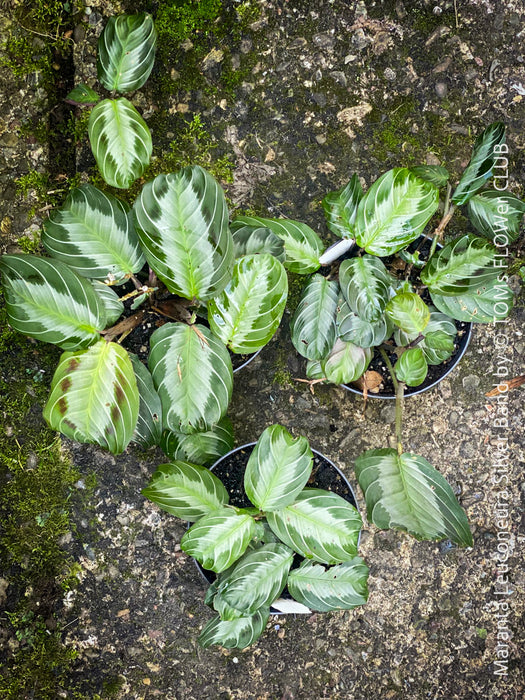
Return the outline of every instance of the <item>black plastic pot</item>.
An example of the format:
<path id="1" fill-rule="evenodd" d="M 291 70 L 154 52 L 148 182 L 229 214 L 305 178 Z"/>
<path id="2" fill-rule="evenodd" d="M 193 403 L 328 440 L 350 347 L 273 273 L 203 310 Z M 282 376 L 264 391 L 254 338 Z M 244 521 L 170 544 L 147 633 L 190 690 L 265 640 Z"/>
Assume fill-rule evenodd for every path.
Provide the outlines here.
<path id="1" fill-rule="evenodd" d="M 234 449 L 216 461 L 210 469 L 223 483 L 230 496 L 230 504 L 240 507 L 248 507 L 252 505 L 249 501 L 244 491 L 244 471 L 250 455 L 256 443 L 253 442 Z M 314 487 L 332 491 L 346 500 L 357 509 L 357 502 L 354 491 L 343 473 L 332 461 L 317 451 L 312 449 L 314 460 L 313 470 L 307 487 Z M 293 600 L 285 588 L 281 596 L 270 609 L 272 614 L 311 614 L 310 610 Z M 202 567 L 198 562 L 194 560 L 197 568 L 204 581 L 208 584 L 212 584 L 216 577 L 215 573 Z M 281 610 L 280 607 L 286 607 L 294 606 L 294 610 Z"/>

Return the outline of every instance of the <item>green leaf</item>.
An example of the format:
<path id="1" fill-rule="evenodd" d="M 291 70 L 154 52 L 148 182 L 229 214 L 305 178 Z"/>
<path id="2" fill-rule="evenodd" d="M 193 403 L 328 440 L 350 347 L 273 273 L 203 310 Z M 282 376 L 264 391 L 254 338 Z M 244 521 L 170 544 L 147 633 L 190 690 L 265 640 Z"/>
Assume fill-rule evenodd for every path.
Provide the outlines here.
<path id="1" fill-rule="evenodd" d="M 507 317 L 512 309 L 514 302 L 514 294 L 505 281 L 494 278 L 479 287 L 464 294 L 454 296 L 446 296 L 431 292 L 431 298 L 436 307 L 445 314 L 460 321 L 479 323 L 493 323 L 497 320 L 501 320 Z"/>
<path id="2" fill-rule="evenodd" d="M 116 323 L 116 322 L 124 312 L 124 306 L 116 292 L 109 286 L 98 280 L 90 280 L 93 288 L 101 304 L 105 311 L 105 315 L 106 319 L 105 324 L 107 328 Z"/>
<path id="3" fill-rule="evenodd" d="M 133 368 L 127 351 L 119 345 L 101 340 L 86 350 L 63 353 L 51 383 L 51 392 L 43 413 L 45 419 L 52 428 L 79 442 L 95 443 L 118 455 L 124 450 L 132 438 L 137 421 L 139 408 L 139 394 Z"/>
<path id="4" fill-rule="evenodd" d="M 230 228 L 233 237 L 235 258 L 258 253 L 269 253 L 284 264 L 286 257 L 283 240 L 276 235 L 267 227 L 256 225 L 248 225 L 236 220 L 231 223 Z"/>
<path id="5" fill-rule="evenodd" d="M 325 375 L 324 371 L 322 367 L 321 361 L 312 360 L 307 362 L 306 369 L 306 377 L 309 379 L 324 379 Z"/>
<path id="6" fill-rule="evenodd" d="M 417 239 L 438 207 L 439 191 L 433 184 L 419 178 L 405 168 L 394 168 L 383 175 L 372 185 L 359 204 L 355 224 L 357 244 L 369 253 L 380 256 L 388 256 L 407 246 L 411 242 Z"/>
<path id="7" fill-rule="evenodd" d="M 120 98 L 116 100 L 106 99 L 96 105 L 91 112 L 88 127 L 88 132 L 91 148 L 101 174 L 106 183 L 116 188 L 127 189 L 137 179 L 142 176 L 146 167 L 149 163 L 152 151 L 152 141 L 150 132 L 145 122 L 133 105 L 126 98 Z"/>
<path id="8" fill-rule="evenodd" d="M 146 449 L 160 443 L 162 431 L 162 410 L 160 398 L 155 390 L 151 375 L 146 367 L 136 355 L 130 353 L 130 357 L 136 377 L 139 394 L 139 413 L 137 423 L 133 437 L 133 441 L 137 443 Z"/>
<path id="9" fill-rule="evenodd" d="M 429 322 L 430 316 L 430 311 L 428 307 L 416 293 L 408 292 L 403 292 L 397 294 L 389 300 L 385 310 L 389 318 L 400 328 L 407 334 L 416 336 L 423 332 Z"/>
<path id="10" fill-rule="evenodd" d="M 151 15 L 144 13 L 133 15 L 122 14 L 109 19 L 98 41 L 97 71 L 99 80 L 107 90 L 124 93 L 139 89 L 145 83 L 153 69 L 157 35 Z"/>
<path id="11" fill-rule="evenodd" d="M 207 466 L 212 464 L 233 449 L 234 443 L 233 427 L 229 419 L 225 417 L 207 431 L 186 434 L 165 430 L 162 435 L 160 443 L 161 449 L 172 459 L 181 459 Z"/>
<path id="12" fill-rule="evenodd" d="M 299 274 L 308 274 L 314 272 L 320 267 L 319 258 L 324 248 L 323 244 L 317 233 L 305 224 L 300 222 L 287 219 L 270 219 L 259 217 L 252 217 L 242 216 L 237 218 L 236 222 L 252 226 L 263 226 L 268 228 L 283 241 L 286 255 L 285 267 L 292 272 Z"/>
<path id="13" fill-rule="evenodd" d="M 233 263 L 233 240 L 228 225 L 228 212 L 223 190 L 210 174 L 198 166 L 188 166 L 176 173 L 162 174 L 146 184 L 134 205 L 139 237 L 149 264 L 172 293 L 190 299 L 209 300 L 223 290 L 231 279 Z"/>
<path id="14" fill-rule="evenodd" d="M 72 89 L 68 94 L 65 99 L 66 102 L 78 105 L 90 106 L 96 104 L 100 99 L 99 95 L 90 87 L 84 84 L 79 84 Z"/>
<path id="15" fill-rule="evenodd" d="M 356 476 L 365 496 L 368 520 L 381 529 L 395 528 L 407 531 L 417 539 L 427 539 L 434 540 L 447 538 L 460 545 L 472 546 L 473 542 L 466 515 L 459 505 L 450 486 L 441 474 L 421 456 L 410 453 L 399 454 L 393 449 L 377 449 L 367 451 L 356 460 L 355 467 Z"/>
<path id="16" fill-rule="evenodd" d="M 259 438 L 249 458 L 245 472 L 244 485 L 246 493 L 251 502 L 262 511 L 278 510 L 292 503 L 305 486 L 311 474 L 313 462 L 313 454 L 306 439 L 301 436 L 294 438 L 282 425 L 272 425 L 265 429 Z"/>
<path id="17" fill-rule="evenodd" d="M 224 345 L 206 327 L 199 325 L 191 326 L 181 323 L 167 323 L 152 334 L 150 341 L 151 349 L 149 359 L 149 367 L 162 404 L 164 426 L 172 431 L 186 433 L 201 432 L 211 429 L 226 413 L 232 392 L 233 380 L 233 372 L 230 356 Z"/>
<path id="18" fill-rule="evenodd" d="M 445 361 L 453 354 L 455 346 L 454 342 L 457 330 L 453 320 L 448 316 L 435 310 L 434 307 L 431 307 L 430 319 L 423 332 L 423 338 L 417 345 L 422 349 L 426 360 L 429 365 L 438 365 Z M 394 339 L 397 346 L 404 347 L 417 338 L 419 334 L 415 333 L 410 335 L 405 333 L 398 328 L 394 334 Z"/>
<path id="19" fill-rule="evenodd" d="M 300 300 L 290 324 L 292 342 L 297 351 L 304 357 L 311 360 L 321 360 L 329 353 L 336 339 L 336 315 L 339 287 L 337 281 L 331 281 L 319 274 L 313 274 L 305 286 Z"/>
<path id="20" fill-rule="evenodd" d="M 463 205 L 479 190 L 492 175 L 496 157 L 503 155 L 495 152 L 495 148 L 501 146 L 505 141 L 505 125 L 501 122 L 495 122 L 484 130 L 477 138 L 475 142 L 471 159 L 463 173 L 458 185 L 452 196 L 452 202 L 457 205 Z"/>
<path id="21" fill-rule="evenodd" d="M 516 241 L 520 233 L 520 228 L 525 210 L 525 202 L 512 194 L 495 190 L 485 190 L 468 200 L 468 216 L 473 226 L 479 233 L 496 242 L 504 248 L 510 243 Z"/>
<path id="22" fill-rule="evenodd" d="M 86 184 L 72 190 L 61 208 L 53 211 L 43 225 L 42 243 L 53 257 L 66 263 L 80 275 L 94 279 L 107 279 L 119 281 L 133 273 L 140 271 L 145 262 L 135 230 L 129 207 L 111 195 L 102 192 L 91 185 Z"/>
<path id="23" fill-rule="evenodd" d="M 435 165 L 422 165 L 409 168 L 409 171 L 421 179 L 427 181 L 440 188 L 446 185 L 450 176 L 449 172 L 444 167 Z"/>
<path id="24" fill-rule="evenodd" d="M 377 322 L 382 316 L 390 295 L 393 279 L 380 259 L 369 255 L 342 261 L 339 271 L 339 279 L 343 295 L 351 310 L 366 322 Z"/>
<path id="25" fill-rule="evenodd" d="M 411 387 L 418 386 L 425 380 L 428 372 L 428 367 L 423 350 L 419 347 L 415 347 L 407 350 L 401 355 L 396 363 L 394 368 L 397 379 L 402 382 Z"/>
<path id="26" fill-rule="evenodd" d="M 228 504 L 229 500 L 228 494 L 222 483 L 214 474 L 204 467 L 175 459 L 172 463 L 160 465 L 153 475 L 148 486 L 142 489 L 142 494 L 161 508 L 171 514 L 184 520 L 194 522 Z"/>
<path id="27" fill-rule="evenodd" d="M 328 227 L 332 232 L 342 238 L 355 238 L 355 222 L 358 204 L 364 194 L 357 174 L 354 174 L 346 186 L 337 191 L 331 192 L 325 196 L 322 202 Z"/>
<path id="28" fill-rule="evenodd" d="M 391 334 L 393 329 L 393 325 L 388 317 L 384 314 L 377 322 L 371 323 L 364 320 L 356 314 L 352 312 L 346 301 L 340 299 L 339 302 L 337 316 L 337 332 L 339 336 L 343 341 L 352 343 L 362 348 L 373 347 L 381 345 Z"/>
<path id="29" fill-rule="evenodd" d="M 236 513 L 232 508 L 223 507 L 208 513 L 201 518 L 186 532 L 181 541 L 181 549 L 193 557 L 205 568 L 218 573 L 226 569 L 244 553 L 255 532 L 255 522 L 251 515 L 244 513 Z"/>
<path id="30" fill-rule="evenodd" d="M 448 243 L 434 254 L 420 273 L 421 282 L 428 286 L 430 292 L 446 295 L 454 296 L 476 288 L 498 275 L 498 270 L 494 265 L 496 251 L 492 243 L 484 239 L 467 234 L 459 237 Z"/>
<path id="31" fill-rule="evenodd" d="M 301 492 L 294 503 L 281 510 L 266 513 L 268 524 L 281 541 L 306 558 L 323 563 L 333 564 L 345 561 L 356 555 L 358 538 L 362 523 L 359 513 L 351 504 L 335 493 L 321 490 L 308 488 Z"/>
<path id="32" fill-rule="evenodd" d="M 252 616 L 243 617 L 230 621 L 222 621 L 218 615 L 208 622 L 202 631 L 198 639 L 200 646 L 207 648 L 212 645 L 216 644 L 230 649 L 235 648 L 242 649 L 247 647 L 254 643 L 260 637 L 264 630 L 268 621 L 270 613 L 269 608 L 255 612 Z"/>
<path id="33" fill-rule="evenodd" d="M 285 269 L 279 261 L 269 253 L 247 255 L 236 261 L 233 270 L 232 278 L 223 291 L 208 302 L 208 321 L 211 329 L 233 353 L 253 353 L 266 345 L 275 333 L 279 325 L 286 303 L 288 288 L 288 281 Z"/>
<path id="34" fill-rule="evenodd" d="M 89 281 L 78 276 L 64 263 L 33 255 L 4 255 L 0 260 L 0 270 L 3 275 L 3 284 L 9 323 L 15 330 L 41 341 L 55 344 L 66 350 L 74 350 L 87 347 L 97 341 L 100 337 L 99 332 L 106 326 L 106 316 L 104 307 Z"/>
<path id="35" fill-rule="evenodd" d="M 350 342 L 345 342 L 338 337 L 329 355 L 325 360 L 321 360 L 321 366 L 328 381 L 337 384 L 347 384 L 357 380 L 366 370 L 372 358 L 373 352 L 368 348 L 362 348 Z"/>
<path id="36" fill-rule="evenodd" d="M 254 614 L 258 609 L 267 607 L 279 596 L 285 587 L 287 578 L 293 559 L 293 551 L 281 543 L 270 543 L 264 545 L 256 550 L 245 554 L 237 563 L 227 578 L 221 582 L 218 592 L 230 606 L 245 615 Z"/>
<path id="37" fill-rule="evenodd" d="M 289 591 L 293 598 L 314 611 L 325 612 L 334 610 L 349 609 L 365 604 L 368 598 L 367 580 L 369 571 L 367 566 L 360 557 L 355 557 L 350 560 L 336 566 L 326 569 L 322 566 L 309 561 L 304 561 L 299 568 L 292 570 L 289 575 L 287 584 Z"/>

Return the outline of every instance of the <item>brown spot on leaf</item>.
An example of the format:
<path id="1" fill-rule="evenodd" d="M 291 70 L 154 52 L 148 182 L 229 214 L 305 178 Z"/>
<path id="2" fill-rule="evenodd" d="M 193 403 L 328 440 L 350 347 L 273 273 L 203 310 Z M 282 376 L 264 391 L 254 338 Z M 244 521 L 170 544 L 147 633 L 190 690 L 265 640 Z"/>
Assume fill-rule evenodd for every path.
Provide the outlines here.
<path id="1" fill-rule="evenodd" d="M 111 409 L 111 415 L 113 422 L 117 422 L 119 420 L 120 416 L 120 411 L 118 406 L 117 405 L 113 405 Z"/>
<path id="2" fill-rule="evenodd" d="M 71 386 L 72 382 L 70 378 L 69 377 L 65 377 L 60 383 L 60 389 L 64 392 L 66 392 Z"/>
<path id="3" fill-rule="evenodd" d="M 80 364 L 80 360 L 74 357 L 69 360 L 67 368 L 68 371 L 72 372 L 76 370 Z"/>
<path id="4" fill-rule="evenodd" d="M 59 413 L 64 416 L 67 410 L 67 402 L 65 398 L 66 397 L 61 397 L 58 402 L 57 404 Z"/>

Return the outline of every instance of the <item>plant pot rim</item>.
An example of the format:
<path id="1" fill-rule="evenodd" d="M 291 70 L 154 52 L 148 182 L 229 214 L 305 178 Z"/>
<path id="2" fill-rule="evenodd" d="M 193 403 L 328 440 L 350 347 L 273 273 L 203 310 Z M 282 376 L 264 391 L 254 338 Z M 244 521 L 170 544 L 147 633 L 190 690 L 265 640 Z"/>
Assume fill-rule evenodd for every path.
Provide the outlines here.
<path id="1" fill-rule="evenodd" d="M 354 506 L 359 513 L 358 502 L 355 493 L 348 479 L 335 463 L 318 450 L 311 448 L 313 453 L 327 462 L 330 467 L 334 470 L 341 479 L 351 495 Z M 299 614 L 311 614 L 314 612 L 301 604 L 297 603 L 292 599 L 293 603 L 298 609 L 293 611 L 279 610 L 270 605 L 270 613 L 273 615 Z M 234 454 L 247 448 L 253 448 L 257 442 L 250 442 L 235 448 L 217 460 L 209 469 L 211 471 L 222 462 L 226 460 Z M 207 578 L 202 567 L 196 559 L 192 559 L 203 581 L 210 586 L 210 582 Z M 359 548 L 362 530 L 360 530 L 358 535 L 357 548 Z M 274 603 L 280 602 L 283 599 L 279 598 Z M 191 526 L 190 522 L 187 527 Z"/>
<path id="2" fill-rule="evenodd" d="M 459 345 L 459 349 L 456 355 L 444 373 L 431 383 L 421 388 L 417 387 L 408 387 L 405 389 L 404 396 L 409 397 L 421 394 L 435 387 L 455 369 L 462 359 L 467 349 L 471 339 L 473 322 L 465 322 L 466 324 L 463 335 L 460 340 Z M 395 400 L 395 393 L 387 393 L 383 394 L 368 392 L 367 398 L 381 399 L 386 400 Z M 340 384 L 339 386 L 347 390 L 352 393 L 363 396 L 363 391 L 348 384 Z"/>

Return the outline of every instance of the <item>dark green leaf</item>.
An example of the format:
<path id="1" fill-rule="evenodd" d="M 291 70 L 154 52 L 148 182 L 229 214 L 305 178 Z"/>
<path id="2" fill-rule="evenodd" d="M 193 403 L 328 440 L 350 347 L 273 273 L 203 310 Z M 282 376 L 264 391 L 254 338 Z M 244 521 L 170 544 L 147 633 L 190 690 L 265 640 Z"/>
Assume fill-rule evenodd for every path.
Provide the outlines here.
<path id="1" fill-rule="evenodd" d="M 308 281 L 304 289 L 300 300 L 290 324 L 292 342 L 297 351 L 304 357 L 311 360 L 319 360 L 327 356 L 334 344 L 336 337 L 336 315 L 339 287 L 337 281 L 331 281 L 319 274 L 314 274 Z"/>
<path id="2" fill-rule="evenodd" d="M 185 434 L 167 430 L 163 432 L 160 444 L 163 451 L 172 459 L 181 459 L 207 466 L 212 464 L 218 459 L 233 449 L 234 443 L 233 428 L 230 420 L 225 416 L 218 424 L 213 426 L 207 431 Z"/>
<path id="3" fill-rule="evenodd" d="M 136 377 L 139 394 L 139 413 L 137 423 L 133 437 L 133 441 L 139 443 L 145 450 L 160 443 L 162 431 L 162 410 L 160 398 L 155 390 L 151 375 L 146 367 L 136 355 L 130 353 L 130 357 Z"/>
<path id="4" fill-rule="evenodd" d="M 327 222 L 328 228 L 337 235 L 343 238 L 355 238 L 355 229 L 354 225 L 357 211 L 357 207 L 363 195 L 363 191 L 357 174 L 354 174 L 346 186 L 337 191 L 331 192 L 325 196 L 322 202 Z"/>
<path id="5" fill-rule="evenodd" d="M 284 241 L 271 231 L 268 227 L 257 225 L 248 225 L 238 221 L 233 221 L 230 226 L 233 238 L 234 246 L 234 254 L 235 258 L 258 253 L 268 253 L 272 255 L 284 264 L 286 257 L 284 246 Z"/>
<path id="6" fill-rule="evenodd" d="M 266 626 L 270 612 L 268 607 L 267 609 L 257 611 L 251 616 L 243 617 L 230 621 L 222 621 L 218 615 L 208 622 L 201 633 L 198 639 L 200 646 L 207 648 L 212 645 L 215 644 L 228 648 L 235 648 L 242 649 L 247 647 L 254 643 L 260 637 Z"/>
<path id="7" fill-rule="evenodd" d="M 427 181 L 440 188 L 446 185 L 450 176 L 448 171 L 444 167 L 436 165 L 423 165 L 419 166 L 410 167 L 409 169 L 412 173 L 421 179 Z"/>
<path id="8" fill-rule="evenodd" d="M 366 322 L 377 322 L 381 317 L 390 296 L 393 279 L 380 259 L 369 255 L 365 256 L 344 260 L 339 268 L 339 279 L 342 293 L 351 310 Z"/>
<path id="9" fill-rule="evenodd" d="M 367 582 L 369 569 L 360 557 L 355 557 L 336 566 L 326 569 L 321 565 L 308 561 L 304 561 L 299 568 L 292 570 L 289 575 L 287 585 L 291 595 L 296 600 L 314 611 L 326 612 L 334 610 L 349 609 L 365 604 L 368 598 Z"/>
<path id="10" fill-rule="evenodd" d="M 100 99 L 99 95 L 90 87 L 84 84 L 79 84 L 70 91 L 64 100 L 71 104 L 88 106 L 96 104 Z"/>
<path id="11" fill-rule="evenodd" d="M 508 244 L 513 242 L 519 237 L 521 225 L 525 211 L 525 203 L 517 197 L 511 194 L 495 190 L 485 190 L 468 200 L 468 215 L 472 224 L 479 233 L 496 242 L 504 250 Z"/>
<path id="12" fill-rule="evenodd" d="M 493 174 L 493 170 L 496 158 L 505 155 L 506 151 L 500 152 L 499 148 L 505 141 L 505 125 L 500 122 L 495 122 L 484 130 L 477 138 L 475 142 L 471 159 L 462 176 L 457 187 L 452 196 L 452 202 L 457 205 L 463 205 L 478 191 Z"/>
<path id="13" fill-rule="evenodd" d="M 507 283 L 494 278 L 483 284 L 479 287 L 464 294 L 453 296 L 445 296 L 431 292 L 432 301 L 439 310 L 453 318 L 460 321 L 483 323 L 493 323 L 508 316 L 514 304 L 514 295 Z"/>

